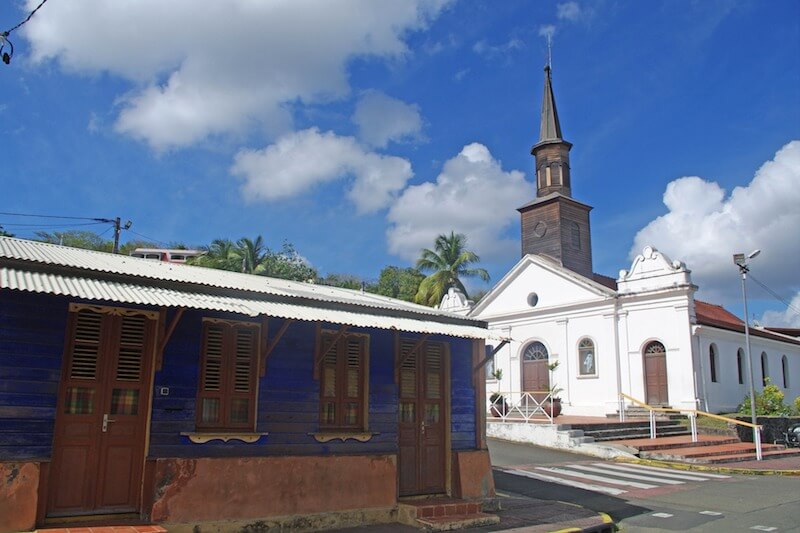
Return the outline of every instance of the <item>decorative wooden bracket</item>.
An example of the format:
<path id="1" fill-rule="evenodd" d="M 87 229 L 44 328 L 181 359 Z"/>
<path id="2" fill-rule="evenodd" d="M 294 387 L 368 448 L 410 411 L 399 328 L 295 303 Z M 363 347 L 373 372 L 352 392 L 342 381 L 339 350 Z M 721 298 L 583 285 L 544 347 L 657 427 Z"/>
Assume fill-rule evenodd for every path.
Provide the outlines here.
<path id="1" fill-rule="evenodd" d="M 295 321 L 290 319 L 285 319 L 273 338 L 267 345 L 268 338 L 266 332 L 266 324 L 262 324 L 263 332 L 262 357 L 263 356 L 261 372 L 262 377 L 265 375 L 267 360 L 274 349 L 288 328 Z M 264 322 L 267 322 L 266 316 Z"/>
<path id="2" fill-rule="evenodd" d="M 431 336 L 427 334 L 420 337 L 415 345 L 405 355 L 401 355 L 399 339 L 397 350 L 398 354 L 397 358 L 397 362 L 395 370 L 395 382 L 398 382 L 399 378 L 399 374 L 403 363 L 413 354 L 419 350 L 423 344 L 423 343 Z"/>
<path id="3" fill-rule="evenodd" d="M 501 343 L 493 349 L 491 353 L 486 356 L 483 360 L 474 367 L 473 372 L 477 373 L 488 364 L 488 362 L 494 359 L 494 357 L 498 351 L 511 341 L 509 339 L 501 340 Z"/>
<path id="4" fill-rule="evenodd" d="M 166 310 L 162 309 L 160 314 L 161 318 L 160 322 L 162 328 L 156 354 L 156 370 L 161 370 L 163 362 L 163 353 L 167 343 L 170 339 L 183 315 L 185 311 L 185 308 L 178 308 L 172 320 L 165 330 L 163 329 L 166 325 Z"/>
<path id="5" fill-rule="evenodd" d="M 321 362 L 328 353 L 336 346 L 338 342 L 347 332 L 350 326 L 343 324 L 330 344 L 324 352 L 321 350 L 322 340 L 322 333 L 321 324 L 318 323 L 317 328 L 317 342 L 313 373 L 314 379 L 319 379 L 319 367 Z"/>

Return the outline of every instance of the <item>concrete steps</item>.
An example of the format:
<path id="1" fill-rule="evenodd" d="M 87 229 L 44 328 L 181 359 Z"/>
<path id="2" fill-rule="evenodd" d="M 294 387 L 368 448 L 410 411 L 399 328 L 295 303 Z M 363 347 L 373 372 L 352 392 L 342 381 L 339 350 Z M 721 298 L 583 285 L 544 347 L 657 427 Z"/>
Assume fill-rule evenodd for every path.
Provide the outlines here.
<path id="1" fill-rule="evenodd" d="M 700 464 L 709 464 L 732 463 L 746 461 L 751 461 L 755 459 L 755 444 L 747 442 L 741 442 L 737 438 L 700 435 L 697 442 L 691 442 L 691 438 L 685 436 L 650 439 L 629 439 L 616 442 L 637 450 L 637 455 L 642 458 Z M 800 460 L 800 450 L 788 449 L 781 445 L 767 444 L 762 444 L 762 456 L 764 460 L 796 457 Z"/>
<path id="2" fill-rule="evenodd" d="M 428 531 L 447 531 L 498 524 L 500 520 L 498 516 L 481 512 L 481 502 L 477 502 L 441 497 L 420 499 L 410 499 L 402 501 L 398 504 L 398 521 L 403 524 L 419 528 Z"/>
<path id="3" fill-rule="evenodd" d="M 559 425 L 557 429 L 561 432 L 568 432 L 567 434 L 573 443 L 600 442 L 614 441 L 626 439 L 636 439 L 649 438 L 650 434 L 649 420 L 634 420 L 623 422 L 593 423 L 567 424 Z M 683 425 L 672 420 L 666 419 L 656 421 L 656 435 L 661 436 L 677 436 L 690 434 L 689 430 Z"/>

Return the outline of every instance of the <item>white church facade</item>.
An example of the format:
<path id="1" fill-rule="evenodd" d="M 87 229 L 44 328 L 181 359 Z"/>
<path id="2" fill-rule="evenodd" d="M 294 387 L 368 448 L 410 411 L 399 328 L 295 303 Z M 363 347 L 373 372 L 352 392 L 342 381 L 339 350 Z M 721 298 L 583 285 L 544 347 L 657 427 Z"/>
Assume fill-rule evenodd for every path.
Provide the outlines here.
<path id="1" fill-rule="evenodd" d="M 523 391 L 558 390 L 564 414 L 600 416 L 617 412 L 621 393 L 652 405 L 717 412 L 734 412 L 750 389 L 743 322 L 721 307 L 694 299 L 696 290 L 689 268 L 647 245 L 627 270 L 621 270 L 617 280 L 592 272 L 589 214 L 591 207 L 572 198 L 569 159 L 571 144 L 563 140 L 552 90 L 550 69 L 546 66 L 540 140 L 531 150 L 536 160 L 537 198 L 521 208 L 522 258 L 474 308 L 450 294 L 441 307 L 489 322 L 489 327 L 512 341 L 499 349 L 487 371 L 487 392 L 513 394 Z M 800 331 L 752 327 L 750 340 L 755 388 L 760 391 L 768 380 L 782 389 L 788 403 L 800 395 Z"/>

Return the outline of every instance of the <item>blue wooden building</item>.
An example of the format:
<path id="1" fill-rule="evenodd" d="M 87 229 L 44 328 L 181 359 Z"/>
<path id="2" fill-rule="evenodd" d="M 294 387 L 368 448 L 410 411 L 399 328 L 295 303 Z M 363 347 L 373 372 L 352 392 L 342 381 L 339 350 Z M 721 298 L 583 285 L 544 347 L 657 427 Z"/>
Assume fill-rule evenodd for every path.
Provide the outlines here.
<path id="1" fill-rule="evenodd" d="M 76 517 L 114 517 L 168 524 L 177 531 L 203 524 L 237 530 L 254 523 L 315 529 L 350 524 L 415 519 L 403 502 L 446 495 L 464 506 L 458 512 L 474 514 L 482 500 L 495 496 L 484 438 L 484 340 L 491 337 L 483 322 L 367 293 L 82 250 L 4 237 L 0 239 L 0 480 L 0 532 L 23 530 Z"/>

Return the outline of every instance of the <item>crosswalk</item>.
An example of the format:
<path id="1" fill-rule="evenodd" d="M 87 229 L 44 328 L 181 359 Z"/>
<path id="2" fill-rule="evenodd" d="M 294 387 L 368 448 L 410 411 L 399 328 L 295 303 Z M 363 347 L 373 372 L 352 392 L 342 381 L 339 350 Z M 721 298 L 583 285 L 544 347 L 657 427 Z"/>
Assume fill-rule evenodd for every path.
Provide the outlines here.
<path id="1" fill-rule="evenodd" d="M 495 467 L 496 469 L 507 473 L 582 489 L 617 496 L 635 489 L 646 490 L 669 486 L 674 486 L 720 479 L 726 479 L 731 476 L 702 472 L 675 471 L 671 469 L 635 464 L 614 464 L 601 462 L 587 463 L 583 462 L 546 466 L 528 466 L 524 468 L 506 467 Z"/>

